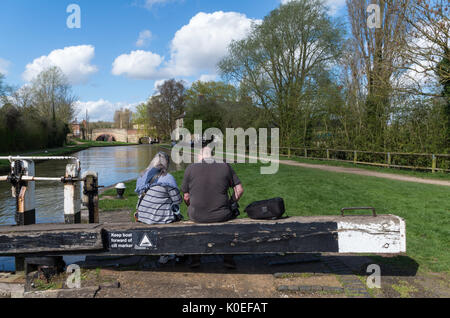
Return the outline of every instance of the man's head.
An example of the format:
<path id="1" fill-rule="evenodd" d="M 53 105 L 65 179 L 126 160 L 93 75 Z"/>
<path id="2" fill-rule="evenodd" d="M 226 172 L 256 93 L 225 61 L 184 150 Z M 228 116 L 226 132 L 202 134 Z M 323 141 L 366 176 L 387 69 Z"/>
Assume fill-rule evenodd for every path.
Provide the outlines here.
<path id="1" fill-rule="evenodd" d="M 198 158 L 200 162 L 205 159 L 212 158 L 213 154 L 212 153 L 212 148 L 208 147 L 210 146 L 205 146 L 207 147 L 202 148 L 199 155 L 198 154 Z"/>

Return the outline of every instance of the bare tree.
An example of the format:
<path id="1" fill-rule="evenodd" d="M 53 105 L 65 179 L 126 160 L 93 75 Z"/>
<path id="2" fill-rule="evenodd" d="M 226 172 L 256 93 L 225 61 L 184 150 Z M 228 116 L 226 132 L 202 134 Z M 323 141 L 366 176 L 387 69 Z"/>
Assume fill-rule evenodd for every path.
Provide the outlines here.
<path id="1" fill-rule="evenodd" d="M 450 72 L 448 69 L 441 67 L 444 60 L 450 60 L 450 0 L 434 0 L 430 1 L 418 0 L 412 0 L 406 20 L 410 27 L 410 41 L 408 41 L 404 55 L 409 62 L 405 76 L 411 85 L 405 88 L 412 93 L 427 96 L 441 96 L 441 91 L 435 87 L 440 86 L 440 81 L 446 82 L 450 81 Z"/>
<path id="2" fill-rule="evenodd" d="M 385 134 L 390 112 L 390 100 L 394 90 L 393 79 L 401 73 L 407 63 L 404 59 L 402 54 L 406 47 L 408 38 L 406 17 L 410 0 L 347 0 L 347 5 L 353 37 L 354 58 L 361 67 L 360 72 L 353 72 L 354 77 L 361 76 L 361 82 L 364 86 L 365 92 L 366 133 L 369 137 L 373 149 L 385 149 L 386 145 Z M 370 4 L 377 4 L 380 9 L 379 16 L 380 26 L 373 28 L 368 24 L 369 14 L 368 9 Z M 359 80 L 354 79 L 354 84 Z"/>
<path id="3" fill-rule="evenodd" d="M 34 106 L 38 111 L 41 117 L 51 119 L 54 121 L 60 121 L 67 124 L 72 121 L 75 115 L 75 109 L 74 105 L 76 98 L 71 91 L 71 87 L 66 77 L 58 67 L 51 67 L 39 74 L 33 81 L 31 85 Z"/>

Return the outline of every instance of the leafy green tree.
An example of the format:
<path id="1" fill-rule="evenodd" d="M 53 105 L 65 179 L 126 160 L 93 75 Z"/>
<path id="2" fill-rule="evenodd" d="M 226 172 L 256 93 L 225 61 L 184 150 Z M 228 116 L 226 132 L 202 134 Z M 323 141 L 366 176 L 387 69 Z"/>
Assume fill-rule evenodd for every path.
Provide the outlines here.
<path id="1" fill-rule="evenodd" d="M 224 109 L 213 99 L 203 99 L 197 103 L 192 105 L 188 110 L 184 119 L 184 123 L 185 127 L 192 133 L 194 133 L 194 120 L 201 120 L 203 132 L 207 129 L 212 128 L 218 128 L 224 131 L 223 120 Z"/>
<path id="2" fill-rule="evenodd" d="M 166 140 L 170 140 L 172 132 L 175 128 L 177 118 L 184 114 L 185 108 L 185 87 L 183 81 L 177 81 L 174 79 L 166 81 L 157 87 L 157 94 L 148 100 L 148 108 L 150 121 L 149 122 L 151 127 L 155 127 L 158 137 Z"/>
<path id="3" fill-rule="evenodd" d="M 139 104 L 136 108 L 136 112 L 133 113 L 133 123 L 139 126 L 139 130 L 143 130 L 141 132 L 147 136 L 155 136 L 156 133 L 155 128 L 150 125 L 150 115 L 148 107 L 148 103 L 141 103 L 143 104 Z"/>
<path id="4" fill-rule="evenodd" d="M 321 0 L 301 0 L 282 5 L 264 18 L 262 24 L 254 26 L 249 36 L 243 40 L 231 43 L 228 56 L 219 63 L 219 68 L 226 79 L 238 83 L 256 99 L 258 105 L 270 113 L 271 120 L 280 130 L 281 143 L 288 146 L 296 145 L 299 141 L 298 131 L 304 131 L 310 124 L 310 115 L 313 111 L 312 95 L 309 89 L 314 86 L 316 74 L 327 68 L 336 61 L 340 53 L 342 38 L 342 28 L 328 16 L 326 8 Z M 303 135 L 302 144 L 306 143 Z"/>

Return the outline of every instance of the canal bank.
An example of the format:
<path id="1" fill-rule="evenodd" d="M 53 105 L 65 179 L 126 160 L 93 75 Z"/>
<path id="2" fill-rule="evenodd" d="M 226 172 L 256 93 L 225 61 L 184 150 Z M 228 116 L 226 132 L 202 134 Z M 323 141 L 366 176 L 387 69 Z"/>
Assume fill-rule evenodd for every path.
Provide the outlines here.
<path id="1" fill-rule="evenodd" d="M 80 160 L 82 172 L 89 171 L 97 171 L 99 178 L 99 184 L 107 188 L 125 180 L 136 179 L 143 170 L 145 170 L 156 153 L 162 150 L 158 145 L 135 145 L 111 143 L 105 147 L 105 143 L 97 143 L 97 145 L 79 145 L 83 147 L 68 147 L 56 149 L 58 152 L 44 153 L 42 155 L 70 155 L 76 157 Z M 36 223 L 64 223 L 64 190 L 62 184 L 53 182 L 37 182 L 35 191 L 36 207 Z M 0 226 L 15 224 L 14 218 L 16 206 L 16 201 L 11 195 L 11 185 L 5 182 L 0 182 Z M 61 177 L 65 172 L 67 161 L 38 161 L 35 167 L 37 176 L 56 177 Z M 0 271 L 12 271 L 14 267 L 14 259 L 0 258 Z M 185 168 L 171 164 L 171 171 Z M 36 151 L 33 156 L 39 155 Z M 134 191 L 134 188 L 129 190 Z"/>
<path id="2" fill-rule="evenodd" d="M 161 149 L 158 145 L 119 145 L 104 147 L 97 146 L 78 148 L 65 148 L 63 153 L 61 148 L 57 154 L 60 155 L 70 153 L 70 155 L 79 159 L 81 163 L 81 172 L 92 171 L 97 171 L 99 178 L 99 185 L 107 187 L 113 186 L 124 180 L 136 179 L 142 171 L 146 169 L 152 159 Z M 38 223 L 60 222 L 64 222 L 63 216 L 64 204 L 63 186 L 59 183 L 51 182 L 36 182 L 36 214 Z M 15 199 L 11 197 L 11 185 L 5 182 L 0 182 L 0 225 L 14 224 L 15 203 Z M 37 161 L 35 166 L 36 172 L 36 176 L 57 178 L 63 176 L 66 169 L 67 161 Z M 182 168 L 175 165 L 171 165 L 171 171 Z M 57 155 L 52 151 L 51 155 Z"/>
<path id="3" fill-rule="evenodd" d="M 40 157 L 47 156 L 67 156 L 90 148 L 97 147 L 107 147 L 130 146 L 134 146 L 138 144 L 115 142 L 106 142 L 90 141 L 88 142 L 83 142 L 78 144 L 61 147 L 57 148 L 47 149 L 38 150 L 24 153 L 16 153 L 0 154 L 0 156 L 29 156 L 31 155 Z M 0 174 L 9 173 L 10 169 L 9 162 L 4 160 L 0 160 Z"/>

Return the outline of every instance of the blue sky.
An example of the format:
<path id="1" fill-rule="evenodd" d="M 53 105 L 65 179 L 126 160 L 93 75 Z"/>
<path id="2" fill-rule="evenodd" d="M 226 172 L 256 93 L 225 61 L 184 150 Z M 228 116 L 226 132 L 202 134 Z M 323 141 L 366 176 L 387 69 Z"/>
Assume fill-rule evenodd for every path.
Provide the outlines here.
<path id="1" fill-rule="evenodd" d="M 77 106 L 80 111 L 79 120 L 88 108 L 91 120 L 112 120 L 114 110 L 123 107 L 133 108 L 136 104 L 144 101 L 154 93 L 155 85 L 169 78 L 184 79 L 188 84 L 196 80 L 217 79 L 215 64 L 226 52 L 226 47 L 231 40 L 243 38 L 247 33 L 252 22 L 257 22 L 279 5 L 282 0 L 83 0 L 1 0 L 0 15 L 0 72 L 6 74 L 7 83 L 19 87 L 31 81 L 41 70 L 53 65 L 60 66 L 72 83 L 74 93 L 79 99 Z M 70 14 L 65 11 L 70 4 L 77 4 L 81 9 L 81 29 L 71 29 L 67 27 L 66 21 Z M 345 14 L 345 0 L 328 0 L 333 15 Z"/>

